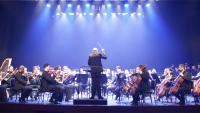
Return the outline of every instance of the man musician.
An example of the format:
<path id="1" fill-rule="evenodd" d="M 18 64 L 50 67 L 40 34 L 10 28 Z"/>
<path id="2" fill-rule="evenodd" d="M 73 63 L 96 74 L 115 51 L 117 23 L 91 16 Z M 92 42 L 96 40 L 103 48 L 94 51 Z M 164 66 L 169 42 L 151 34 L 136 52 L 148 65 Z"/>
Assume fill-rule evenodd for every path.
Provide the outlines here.
<path id="1" fill-rule="evenodd" d="M 24 75 L 25 71 L 25 68 L 22 64 L 19 68 L 17 73 L 16 74 L 15 76 L 14 74 L 15 82 L 13 89 L 15 91 L 20 91 L 21 93 L 21 97 L 19 98 L 19 102 L 26 102 L 25 99 L 26 97 L 27 99 L 30 95 L 32 91 L 32 89 L 29 85 L 28 87 L 28 78 Z"/>
<path id="2" fill-rule="evenodd" d="M 191 74 L 186 68 L 185 64 L 180 64 L 178 69 L 180 73 L 180 77 L 184 78 L 183 79 L 183 82 L 181 83 L 177 93 L 175 93 L 175 95 L 179 100 L 180 102 L 177 104 L 184 105 L 185 103 L 185 95 L 186 93 L 190 93 L 192 88 L 193 84 L 191 80 Z"/>
<path id="3" fill-rule="evenodd" d="M 98 98 L 99 99 L 103 99 L 103 97 L 101 95 L 100 78 L 101 80 L 101 72 L 103 72 L 102 64 L 101 59 L 107 59 L 107 57 L 104 49 L 103 48 L 101 53 L 99 53 L 97 48 L 93 48 L 92 51 L 91 55 L 89 56 L 88 63 L 89 67 L 90 65 L 91 70 L 92 86 L 91 90 L 93 91 L 91 91 L 92 97 L 91 95 L 90 99 L 94 99 L 94 98 L 97 92 Z"/>
<path id="4" fill-rule="evenodd" d="M 51 75 L 53 73 L 50 73 L 50 64 L 44 64 L 44 70 L 42 74 L 42 76 L 41 87 L 42 91 L 46 91 L 51 92 L 53 93 L 49 101 L 50 102 L 56 104 L 58 104 L 59 101 L 62 101 L 63 92 L 62 88 L 59 84 Z"/>

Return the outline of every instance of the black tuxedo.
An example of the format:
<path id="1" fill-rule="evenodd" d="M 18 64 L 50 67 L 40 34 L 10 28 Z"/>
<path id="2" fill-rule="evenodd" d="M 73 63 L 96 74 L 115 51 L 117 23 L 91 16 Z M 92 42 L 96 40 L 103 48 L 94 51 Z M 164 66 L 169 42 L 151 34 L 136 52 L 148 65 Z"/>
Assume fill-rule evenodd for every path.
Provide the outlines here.
<path id="1" fill-rule="evenodd" d="M 53 93 L 50 101 L 54 101 L 58 102 L 56 101 L 61 101 L 63 97 L 63 91 L 62 87 L 58 84 L 56 80 L 52 77 L 51 76 L 47 71 L 44 71 L 42 75 L 41 85 L 41 89 L 40 90 L 42 91 L 51 92 Z"/>
<path id="2" fill-rule="evenodd" d="M 27 81 L 28 79 L 19 72 L 18 73 L 17 72 L 15 76 L 14 74 L 15 81 L 13 89 L 15 91 L 21 91 L 21 99 L 24 100 L 26 99 L 24 98 L 28 98 L 28 97 L 31 93 L 32 92 L 32 88 L 29 86 L 27 86 Z"/>
<path id="3" fill-rule="evenodd" d="M 89 65 L 91 69 L 92 85 L 91 91 L 92 93 L 92 98 L 94 98 L 96 94 L 97 91 L 98 97 L 99 98 L 101 98 L 101 85 L 100 87 L 101 72 L 103 71 L 101 59 L 107 59 L 107 57 L 101 54 L 96 55 L 98 56 L 89 56 L 88 62 L 88 66 Z"/>

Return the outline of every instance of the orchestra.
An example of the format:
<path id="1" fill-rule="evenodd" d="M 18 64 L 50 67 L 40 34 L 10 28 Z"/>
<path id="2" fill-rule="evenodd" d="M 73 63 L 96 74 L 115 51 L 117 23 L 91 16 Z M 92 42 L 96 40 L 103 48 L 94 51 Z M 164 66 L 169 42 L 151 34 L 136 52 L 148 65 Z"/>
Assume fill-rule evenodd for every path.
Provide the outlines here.
<path id="1" fill-rule="evenodd" d="M 38 94 L 42 90 L 51 93 L 52 95 L 49 100 L 49 102 L 56 104 L 63 101 L 67 102 L 72 99 L 72 96 L 79 93 L 82 89 L 77 89 L 77 84 L 81 79 L 76 77 L 84 77 L 78 74 L 85 73 L 81 75 L 92 75 L 87 77 L 86 87 L 90 87 L 90 81 L 93 86 L 91 87 L 99 87 L 102 91 L 105 86 L 105 92 L 109 92 L 115 94 L 115 100 L 119 100 L 124 94 L 125 97 L 132 96 L 133 100 L 131 103 L 133 105 L 138 105 L 140 101 L 144 98 L 145 93 L 150 90 L 155 90 L 154 95 L 156 99 L 155 101 L 163 97 L 167 98 L 171 96 L 175 96 L 179 101 L 179 105 L 185 105 L 185 94 L 191 94 L 195 98 L 195 103 L 199 103 L 200 91 L 200 73 L 197 68 L 187 68 L 185 64 L 180 64 L 179 67 L 174 69 L 171 67 L 164 69 L 164 74 L 157 73 L 154 68 L 148 71 L 148 67 L 145 65 L 139 65 L 133 69 L 124 69 L 120 66 L 116 66 L 115 70 L 109 69 L 105 69 L 97 67 L 93 67 L 90 60 L 89 63 L 94 70 L 99 72 L 97 76 L 95 73 L 84 72 L 84 69 L 71 69 L 67 66 L 63 66 L 63 68 L 59 65 L 54 68 L 49 65 L 51 64 L 44 64 L 44 70 L 42 73 L 39 65 L 33 67 L 32 71 L 30 73 L 25 66 L 21 65 L 16 69 L 11 65 L 8 66 L 6 71 L 1 70 L 0 79 L 1 83 L 0 88 L 1 95 L 0 96 L 0 102 L 6 102 L 13 99 L 12 97 L 18 93 L 20 93 L 19 102 L 23 103 L 27 102 L 28 98 L 38 97 L 37 93 L 35 94 L 32 92 L 33 88 L 38 89 Z M 101 91 L 99 93 L 99 89 L 94 92 L 94 88 L 93 88 L 88 92 L 92 93 L 91 97 L 92 100 L 96 92 L 100 98 L 97 99 L 101 99 Z M 98 81 L 105 84 L 103 86 L 98 84 L 97 85 Z M 156 86 L 155 89 L 151 89 L 152 85 Z M 195 76 L 192 72 L 193 69 L 195 72 Z M 102 79 L 95 80 L 100 77 Z M 93 82 L 89 80 L 92 78 Z M 179 73 L 177 75 L 174 73 Z M 150 82 L 154 82 L 153 84 Z"/>

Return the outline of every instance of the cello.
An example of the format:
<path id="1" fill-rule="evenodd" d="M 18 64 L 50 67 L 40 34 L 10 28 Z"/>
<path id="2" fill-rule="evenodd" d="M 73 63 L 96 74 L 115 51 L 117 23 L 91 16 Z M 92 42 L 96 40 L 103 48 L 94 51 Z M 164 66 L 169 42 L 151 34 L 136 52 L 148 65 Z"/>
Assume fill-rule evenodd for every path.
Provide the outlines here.
<path id="1" fill-rule="evenodd" d="M 200 94 L 200 78 L 195 82 L 194 86 L 193 93 L 198 94 Z"/>
<path id="2" fill-rule="evenodd" d="M 183 73 L 180 73 L 182 74 L 178 76 L 174 81 L 174 83 L 172 87 L 170 88 L 169 93 L 169 94 L 173 94 L 177 93 L 179 89 L 181 84 L 183 83 L 184 79 L 182 76 L 183 76 Z"/>

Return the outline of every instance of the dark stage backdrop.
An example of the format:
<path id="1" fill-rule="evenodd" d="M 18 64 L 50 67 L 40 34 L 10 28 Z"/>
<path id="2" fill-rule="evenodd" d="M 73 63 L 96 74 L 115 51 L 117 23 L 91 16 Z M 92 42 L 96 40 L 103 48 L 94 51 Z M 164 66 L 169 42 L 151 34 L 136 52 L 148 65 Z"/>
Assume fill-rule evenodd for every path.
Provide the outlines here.
<path id="1" fill-rule="evenodd" d="M 64 18 L 58 17 L 53 13 L 53 6 L 48 13 L 44 7 L 39 10 L 37 2 L 0 2 L 0 62 L 2 62 L 5 57 L 13 57 L 13 65 L 16 66 L 23 64 L 30 69 L 34 65 L 42 65 L 48 62 L 54 66 L 59 65 L 68 65 L 69 67 L 76 68 L 87 64 L 88 55 L 93 47 L 98 47 L 97 43 L 99 42 L 105 48 L 108 57 L 107 61 L 103 61 L 104 67 L 114 68 L 116 65 L 120 65 L 125 68 L 132 68 L 139 64 L 147 64 L 150 68 L 154 67 L 161 69 L 172 64 L 186 63 L 195 64 L 200 63 L 200 6 L 200 2 L 196 1 L 188 2 L 189 1 L 182 2 L 179 0 L 175 2 L 164 1 L 163 3 L 161 0 L 148 9 L 144 9 L 144 17 L 133 18 L 129 17 L 114 17 L 100 18 L 96 17 L 92 18 L 88 17 L 77 18 L 68 17 Z"/>

